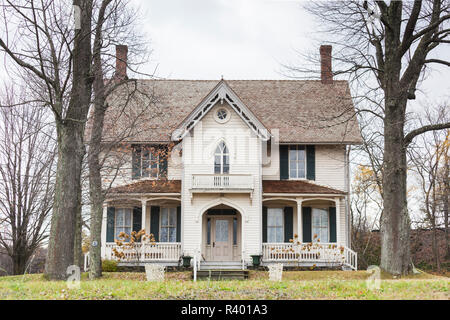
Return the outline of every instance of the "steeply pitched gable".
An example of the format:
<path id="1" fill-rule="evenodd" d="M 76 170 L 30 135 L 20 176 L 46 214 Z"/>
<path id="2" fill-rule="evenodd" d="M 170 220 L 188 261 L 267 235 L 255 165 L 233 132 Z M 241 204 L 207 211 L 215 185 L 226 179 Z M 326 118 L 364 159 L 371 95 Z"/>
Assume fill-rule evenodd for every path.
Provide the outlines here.
<path id="1" fill-rule="evenodd" d="M 233 91 L 223 79 L 217 85 L 187 117 L 183 121 L 172 133 L 172 141 L 178 141 L 184 138 L 192 128 L 194 128 L 196 124 L 200 122 L 205 115 L 218 103 L 223 103 L 225 100 L 231 107 L 248 126 L 255 134 L 263 140 L 266 141 L 271 137 L 269 131 L 249 109 Z"/>

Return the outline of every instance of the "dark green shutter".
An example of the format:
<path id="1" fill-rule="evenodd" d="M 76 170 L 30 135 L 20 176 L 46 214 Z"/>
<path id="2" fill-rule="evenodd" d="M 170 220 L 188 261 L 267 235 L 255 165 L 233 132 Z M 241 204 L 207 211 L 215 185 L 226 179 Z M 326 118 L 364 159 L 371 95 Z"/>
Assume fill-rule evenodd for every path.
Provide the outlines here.
<path id="1" fill-rule="evenodd" d="M 132 179 L 135 179 L 140 178 L 141 174 L 141 148 L 138 146 L 132 146 Z"/>
<path id="2" fill-rule="evenodd" d="M 262 217 L 262 236 L 264 244 L 266 241 L 267 243 L 267 207 L 263 206 Z"/>
<path id="3" fill-rule="evenodd" d="M 108 207 L 107 210 L 107 227 L 106 238 L 106 242 L 114 242 L 114 237 L 115 217 L 115 207 Z"/>
<path id="4" fill-rule="evenodd" d="M 336 227 L 337 229 L 336 220 L 336 208 L 334 207 L 329 207 L 329 214 L 330 232 L 330 242 L 337 242 L 336 235 Z"/>
<path id="5" fill-rule="evenodd" d="M 280 180 L 284 180 L 289 179 L 289 153 L 288 146 L 286 145 L 280 145 Z"/>
<path id="6" fill-rule="evenodd" d="M 315 180 L 315 146 L 313 145 L 309 145 L 306 147 L 307 159 L 307 179 L 310 180 Z"/>
<path id="7" fill-rule="evenodd" d="M 311 217 L 311 207 L 303 207 L 302 211 L 302 215 L 303 235 L 303 242 L 310 242 L 312 241 L 311 232 L 312 234 Z"/>
<path id="8" fill-rule="evenodd" d="M 181 242 L 181 206 L 178 206 L 177 209 L 177 214 L 176 231 L 176 240 L 177 242 Z"/>
<path id="9" fill-rule="evenodd" d="M 133 230 L 131 231 L 139 232 L 142 228 L 142 208 L 140 207 L 134 207 L 133 210 Z M 140 240 L 141 239 L 137 240 L 140 241 Z"/>
<path id="10" fill-rule="evenodd" d="M 150 229 L 150 233 L 153 234 L 154 237 L 156 242 L 160 241 L 159 240 L 159 225 L 160 211 L 160 207 L 158 206 L 151 206 L 151 212 Z"/>
<path id="11" fill-rule="evenodd" d="M 160 157 L 159 160 L 159 164 L 160 176 L 164 178 L 167 178 L 167 171 L 168 153 L 168 147 L 165 145 L 161 146 L 160 145 L 159 153 Z"/>
<path id="12" fill-rule="evenodd" d="M 290 242 L 291 238 L 293 241 L 293 208 L 291 207 L 285 207 L 284 210 L 284 242 Z"/>

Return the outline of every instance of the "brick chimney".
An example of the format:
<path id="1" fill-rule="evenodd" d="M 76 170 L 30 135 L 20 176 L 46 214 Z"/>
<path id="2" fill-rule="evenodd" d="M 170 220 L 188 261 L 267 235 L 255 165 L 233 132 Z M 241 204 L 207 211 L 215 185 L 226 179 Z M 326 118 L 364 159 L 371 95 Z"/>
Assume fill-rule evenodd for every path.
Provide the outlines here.
<path id="1" fill-rule="evenodd" d="M 122 80 L 127 79 L 127 60 L 128 46 L 124 45 L 116 45 L 116 69 L 115 76 L 118 80 Z"/>
<path id="2" fill-rule="evenodd" d="M 332 46 L 330 45 L 321 45 L 320 48 L 321 71 L 321 82 L 324 84 L 333 84 L 332 64 L 331 54 L 332 50 Z"/>

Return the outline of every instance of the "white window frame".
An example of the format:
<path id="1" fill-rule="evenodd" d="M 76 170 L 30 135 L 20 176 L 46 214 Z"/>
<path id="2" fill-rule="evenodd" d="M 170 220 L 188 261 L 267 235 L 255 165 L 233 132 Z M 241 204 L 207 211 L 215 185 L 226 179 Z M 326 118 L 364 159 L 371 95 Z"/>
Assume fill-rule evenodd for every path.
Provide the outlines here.
<path id="1" fill-rule="evenodd" d="M 228 147 L 225 141 L 221 140 L 217 145 L 215 149 L 214 156 L 214 166 L 213 171 L 214 169 L 214 174 L 228 174 L 230 173 L 230 152 Z M 228 172 L 224 173 L 224 156 L 226 156 L 228 160 Z M 217 164 L 216 163 L 216 157 L 219 156 L 220 158 L 220 172 L 216 173 L 216 168 Z M 223 142 L 224 147 L 222 148 L 220 147 Z M 217 152 L 217 149 L 220 149 L 220 153 Z M 226 154 L 224 151 L 226 148 Z"/>
<path id="2" fill-rule="evenodd" d="M 169 206 L 165 207 L 160 207 L 159 228 L 159 242 L 162 242 L 173 243 L 177 242 L 176 236 L 177 232 L 177 207 Z M 162 217 L 164 208 L 165 210 L 166 208 L 168 216 L 168 220 L 167 218 L 169 224 L 164 226 L 162 224 Z M 168 236 L 167 241 L 162 241 L 161 236 L 162 236 L 162 232 L 161 232 L 163 228 L 167 228 L 168 230 L 167 234 Z M 174 224 L 170 224 L 173 222 L 171 221 L 170 220 L 170 210 L 174 208 L 175 214 L 175 220 Z M 170 241 L 170 228 L 176 229 L 175 230 L 175 239 L 174 241 Z"/>
<path id="3" fill-rule="evenodd" d="M 267 243 L 284 243 L 285 222 L 284 219 L 284 208 L 274 207 L 272 208 L 267 208 Z M 269 228 L 280 228 L 280 226 L 269 226 L 269 210 L 281 210 L 281 218 L 282 220 L 281 225 L 281 229 L 282 241 L 280 242 L 276 242 L 270 241 L 269 236 Z"/>
<path id="4" fill-rule="evenodd" d="M 306 145 L 288 145 L 288 166 L 289 180 L 307 180 L 307 150 Z M 304 169 L 305 175 L 303 178 L 295 177 L 291 177 L 291 165 L 290 152 L 292 147 L 293 147 L 297 148 L 294 150 L 298 151 L 298 147 L 303 147 L 304 153 L 305 154 L 304 161 Z M 299 164 L 299 160 L 295 160 L 297 161 L 296 171 L 298 176 L 299 167 L 298 162 Z"/>
<path id="5" fill-rule="evenodd" d="M 155 147 L 156 146 L 150 146 L 142 145 L 140 151 L 140 170 L 141 174 L 140 176 L 141 178 L 152 179 L 159 179 L 160 175 L 160 157 L 159 152 L 155 157 L 154 152 L 158 152 Z M 144 175 L 144 169 L 143 165 L 144 161 L 148 161 L 149 162 L 149 166 L 147 170 L 147 176 Z M 152 167 L 152 163 L 156 163 L 156 175 L 154 176 L 152 175 L 153 171 Z M 148 160 L 144 159 L 144 152 L 147 151 L 149 156 Z"/>
<path id="6" fill-rule="evenodd" d="M 124 232 L 130 236 L 133 228 L 133 208 L 123 207 L 116 207 L 115 210 L 114 230 L 114 239 L 118 239 L 118 235 L 117 230 L 119 228 L 125 229 L 126 228 L 130 228 L 130 232 L 128 234 L 125 230 Z M 119 211 L 123 211 L 125 213 L 123 214 L 130 213 L 130 226 L 126 226 L 125 224 L 126 220 L 125 215 L 124 217 L 122 226 L 118 226 L 117 223 L 118 219 L 117 218 Z M 122 239 L 126 242 L 130 241 L 128 240 L 130 239 Z"/>
<path id="7" fill-rule="evenodd" d="M 329 208 L 321 207 L 315 207 L 311 208 L 311 241 L 314 243 L 330 243 L 330 215 Z M 313 224 L 314 218 L 314 210 L 323 210 L 327 212 L 327 236 L 328 238 L 326 242 L 322 241 L 322 239 L 318 238 L 320 237 L 314 238 L 314 222 Z M 317 242 L 318 239 L 320 239 L 320 242 Z M 326 228 L 321 226 L 320 228 Z M 337 222 L 336 224 L 336 229 L 337 227 Z"/>

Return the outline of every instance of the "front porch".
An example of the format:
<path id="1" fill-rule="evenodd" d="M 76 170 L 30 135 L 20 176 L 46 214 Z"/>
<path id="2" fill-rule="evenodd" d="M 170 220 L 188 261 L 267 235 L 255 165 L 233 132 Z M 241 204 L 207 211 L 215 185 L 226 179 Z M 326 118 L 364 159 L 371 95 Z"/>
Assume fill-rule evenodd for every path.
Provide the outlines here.
<path id="1" fill-rule="evenodd" d="M 345 246 L 339 246 L 335 243 L 302 243 L 298 244 L 294 243 L 262 243 L 262 265 L 267 265 L 273 263 L 283 263 L 284 266 L 319 267 L 340 267 L 355 270 L 357 270 L 357 254 L 352 250 Z"/>
<path id="2" fill-rule="evenodd" d="M 338 246 L 334 243 L 305 243 L 301 244 L 287 243 L 262 243 L 262 265 L 266 266 L 273 263 L 282 263 L 286 266 L 323 267 L 339 267 L 357 270 L 357 254 L 352 250 L 344 246 Z M 124 249 L 115 244 L 110 243 L 106 244 L 105 259 L 114 260 L 118 260 L 113 251 L 114 248 L 124 253 L 124 258 L 119 261 L 120 265 L 143 265 L 149 263 L 160 263 L 169 266 L 177 266 L 181 264 L 182 246 L 181 242 L 171 243 L 160 243 L 155 244 L 145 243 L 136 243 L 133 248 Z M 246 269 L 246 263 L 241 266 Z"/>
<path id="3" fill-rule="evenodd" d="M 114 243 L 107 243 L 105 247 L 105 259 L 119 261 L 119 265 L 142 265 L 148 263 L 160 263 L 169 266 L 177 266 L 179 265 L 182 253 L 181 248 L 181 242 L 176 242 L 172 243 L 166 242 L 153 243 L 155 244 L 147 243 L 135 243 L 132 248 L 123 248 Z M 124 258 L 118 259 L 114 254 L 114 249 L 119 250 L 124 253 Z"/>

